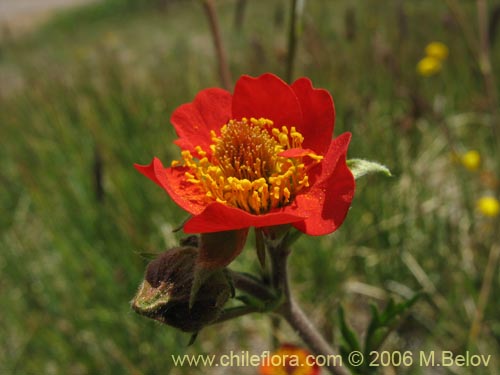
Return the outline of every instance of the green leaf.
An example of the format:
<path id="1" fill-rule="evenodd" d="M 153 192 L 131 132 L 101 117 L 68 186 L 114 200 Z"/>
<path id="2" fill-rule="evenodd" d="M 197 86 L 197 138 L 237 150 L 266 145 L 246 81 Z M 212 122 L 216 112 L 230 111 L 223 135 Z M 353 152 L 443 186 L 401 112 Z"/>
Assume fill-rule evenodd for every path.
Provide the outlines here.
<path id="1" fill-rule="evenodd" d="M 406 301 L 396 304 L 393 299 L 390 299 L 382 312 L 379 312 L 374 305 L 370 305 L 372 318 L 368 327 L 365 339 L 365 353 L 368 353 L 374 350 L 378 350 L 390 333 L 396 329 L 405 315 L 413 305 L 422 295 L 421 293 L 417 293 L 414 297 Z"/>
<path id="2" fill-rule="evenodd" d="M 276 295 L 274 299 L 266 301 L 261 300 L 256 298 L 249 295 L 241 295 L 236 297 L 236 299 L 244 303 L 245 305 L 250 306 L 256 309 L 262 313 L 275 311 L 274 310 L 278 307 L 283 303 L 284 296 L 280 295 Z"/>
<path id="3" fill-rule="evenodd" d="M 340 305 L 339 310 L 339 320 L 342 337 L 345 343 L 343 346 L 347 353 L 354 351 L 359 351 L 361 350 L 359 342 L 353 330 L 347 325 L 343 308 Z"/>
<path id="4" fill-rule="evenodd" d="M 362 159 L 351 159 L 347 161 L 347 165 L 353 174 L 355 179 L 362 177 L 368 174 L 378 173 L 382 173 L 388 176 L 391 176 L 390 170 L 385 166 L 379 163 Z"/>

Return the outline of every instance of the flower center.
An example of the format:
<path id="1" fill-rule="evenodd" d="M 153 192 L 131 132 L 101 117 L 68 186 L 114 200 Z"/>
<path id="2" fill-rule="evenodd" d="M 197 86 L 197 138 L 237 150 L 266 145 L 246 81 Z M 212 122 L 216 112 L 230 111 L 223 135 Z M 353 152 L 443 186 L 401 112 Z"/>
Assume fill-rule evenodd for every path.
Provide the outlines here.
<path id="1" fill-rule="evenodd" d="M 210 200 L 214 200 L 227 205 L 239 208 L 254 214 L 261 214 L 291 203 L 298 192 L 309 185 L 306 167 L 302 160 L 305 155 L 318 162 L 323 158 L 309 150 L 293 153 L 301 156 L 288 157 L 281 154 L 285 151 L 292 149 L 302 149 L 303 136 L 293 127 L 272 128 L 273 122 L 267 119 L 243 118 L 239 120 L 231 120 L 221 128 L 219 137 L 212 131 L 211 155 L 197 146 L 196 151 L 200 158 L 197 161 L 187 149 L 182 151 L 183 164 L 190 169 L 185 174 L 188 182 L 198 185 Z M 178 165 L 180 161 L 173 161 L 172 166 Z"/>

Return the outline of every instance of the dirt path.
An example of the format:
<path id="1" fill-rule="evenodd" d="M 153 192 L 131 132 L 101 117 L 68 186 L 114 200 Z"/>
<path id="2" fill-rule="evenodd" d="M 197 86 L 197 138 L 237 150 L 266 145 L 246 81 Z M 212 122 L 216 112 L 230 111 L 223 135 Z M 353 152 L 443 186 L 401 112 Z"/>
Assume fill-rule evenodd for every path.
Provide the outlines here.
<path id="1" fill-rule="evenodd" d="M 31 30 L 42 22 L 47 20 L 55 11 L 62 9 L 95 1 L 103 1 L 101 0 L 0 0 L 0 29 L 15 35 L 27 31 Z"/>

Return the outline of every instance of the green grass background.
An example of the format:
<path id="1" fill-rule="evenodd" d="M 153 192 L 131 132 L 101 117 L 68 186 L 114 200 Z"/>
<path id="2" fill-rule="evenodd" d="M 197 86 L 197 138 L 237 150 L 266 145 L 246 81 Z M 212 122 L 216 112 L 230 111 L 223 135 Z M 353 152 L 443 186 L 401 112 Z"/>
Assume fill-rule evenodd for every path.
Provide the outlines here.
<path id="1" fill-rule="evenodd" d="M 179 157 L 169 116 L 178 105 L 190 101 L 201 88 L 219 86 L 215 59 L 207 24 L 200 1 L 153 1 L 109 0 L 62 14 L 31 34 L 16 39 L 5 34 L 0 45 L 0 208 L 0 374 L 255 374 L 256 368 L 173 368 L 171 353 L 214 353 L 248 350 L 256 354 L 271 348 L 270 323 L 257 314 L 203 330 L 194 346 L 187 349 L 188 336 L 134 314 L 129 306 L 147 262 L 139 252 L 157 252 L 175 245 L 181 235 L 171 232 L 186 216 L 159 188 L 134 170 L 132 163 L 148 163 L 154 155 L 166 162 Z M 337 114 L 335 133 L 353 132 L 349 156 L 376 160 L 390 167 L 394 177 L 372 176 L 359 180 L 354 204 L 343 226 L 336 233 L 319 238 L 302 237 L 295 245 L 291 259 L 292 284 L 299 300 L 326 336 L 338 340 L 337 305 L 345 306 L 348 320 L 361 334 L 366 329 L 370 303 L 382 305 L 389 296 L 403 300 L 422 288 L 429 295 L 416 304 L 405 323 L 393 333 L 385 346 L 386 350 L 449 350 L 493 355 L 492 363 L 488 369 L 448 369 L 438 373 L 498 374 L 500 366 L 499 273 L 496 269 L 480 335 L 471 342 L 468 337 L 491 248 L 498 240 L 498 220 L 481 217 L 475 209 L 476 199 L 499 189 L 489 182 L 499 169 L 499 155 L 492 129 L 495 124 L 488 106 L 482 77 L 457 24 L 443 1 L 385 1 L 309 0 L 306 5 L 294 76 L 310 76 L 315 86 L 328 89 L 334 97 Z M 242 25 L 234 26 L 235 1 L 220 0 L 217 8 L 233 76 L 273 72 L 283 77 L 286 57 L 288 1 L 249 0 Z M 415 67 L 429 41 L 443 41 L 451 51 L 441 73 L 428 79 L 418 76 Z M 482 172 L 468 172 L 456 160 L 456 155 L 475 148 L 482 154 Z M 258 271 L 257 257 L 250 247 L 232 264 L 235 269 Z M 475 2 L 457 2 L 471 31 L 477 29 Z M 500 77 L 500 39 L 491 44 L 494 73 Z M 301 342 L 285 326 L 277 335 L 282 342 Z M 385 373 L 428 374 L 432 370 L 415 367 Z"/>

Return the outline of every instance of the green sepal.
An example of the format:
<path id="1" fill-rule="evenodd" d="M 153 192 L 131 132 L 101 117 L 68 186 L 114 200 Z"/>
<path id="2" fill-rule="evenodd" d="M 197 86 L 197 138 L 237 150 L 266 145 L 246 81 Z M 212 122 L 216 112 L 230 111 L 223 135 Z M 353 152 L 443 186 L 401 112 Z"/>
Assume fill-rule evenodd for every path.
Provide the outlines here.
<path id="1" fill-rule="evenodd" d="M 255 239 L 256 251 L 259 262 L 263 270 L 265 268 L 266 260 L 266 249 L 264 235 L 261 228 L 255 228 L 254 233 L 255 231 Z"/>
<path id="2" fill-rule="evenodd" d="M 302 236 L 303 232 L 300 231 L 293 227 L 287 232 L 283 240 L 283 247 L 288 248 L 289 248 Z"/>
<path id="3" fill-rule="evenodd" d="M 275 298 L 266 301 L 253 297 L 249 295 L 241 295 L 236 297 L 236 299 L 241 301 L 246 305 L 252 307 L 256 309 L 262 313 L 267 312 L 271 312 L 277 309 L 283 302 L 284 296 L 280 294 L 275 296 Z"/>
<path id="4" fill-rule="evenodd" d="M 214 273 L 222 271 L 218 269 L 210 269 L 200 268 L 195 266 L 194 270 L 194 274 L 192 286 L 190 290 L 189 301 L 189 309 L 192 309 L 199 291 L 207 279 L 209 279 Z"/>
<path id="5" fill-rule="evenodd" d="M 278 247 L 283 241 L 288 234 L 291 228 L 294 228 L 289 224 L 280 224 L 282 225 L 277 225 L 261 228 L 263 232 L 266 245 L 273 247 Z"/>

